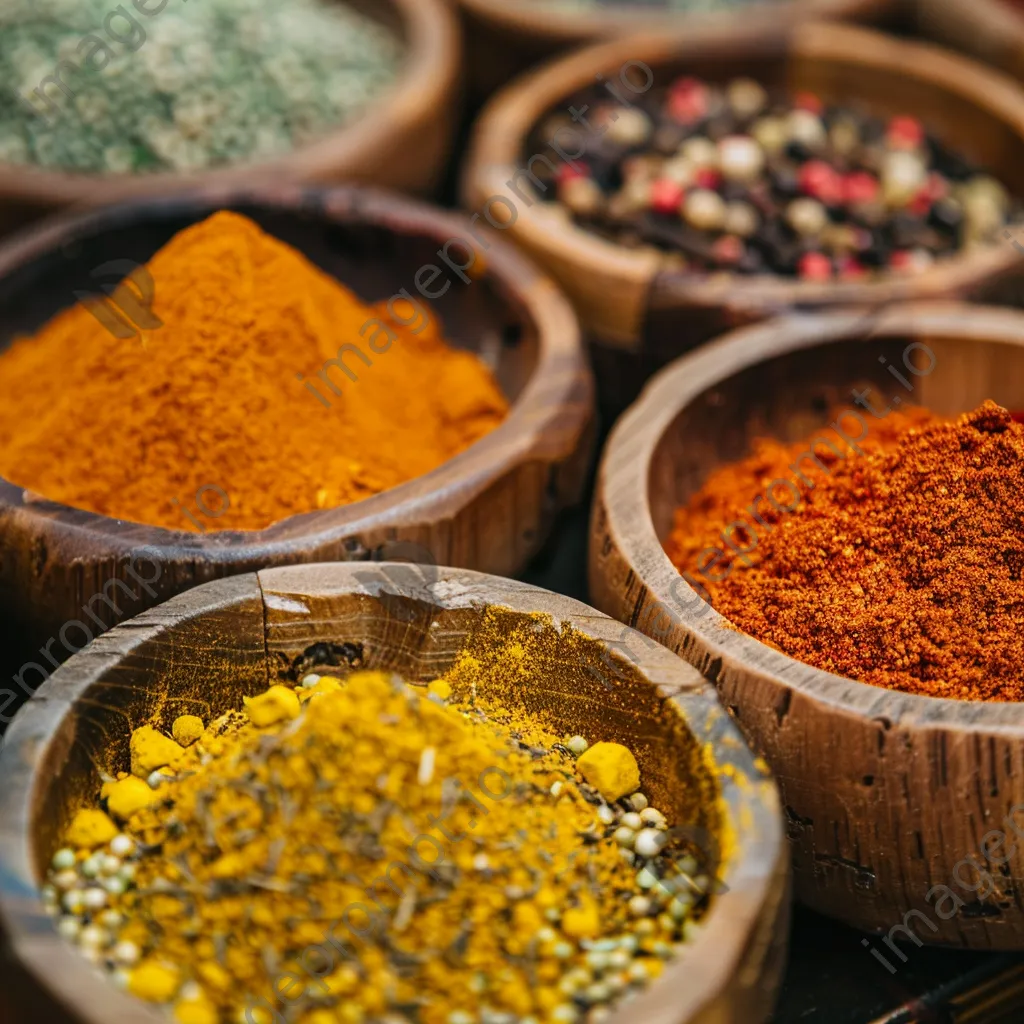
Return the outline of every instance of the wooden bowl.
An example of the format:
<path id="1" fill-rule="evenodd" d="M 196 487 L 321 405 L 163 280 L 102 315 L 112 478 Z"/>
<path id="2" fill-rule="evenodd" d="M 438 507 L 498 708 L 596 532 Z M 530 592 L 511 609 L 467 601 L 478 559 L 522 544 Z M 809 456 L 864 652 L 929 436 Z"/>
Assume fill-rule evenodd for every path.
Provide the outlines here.
<path id="1" fill-rule="evenodd" d="M 969 4 L 955 0 L 915 0 L 913 7 L 916 32 L 928 38 L 932 38 L 1009 73 L 1018 80 L 1024 78 L 1024 11 L 1000 0 L 970 0 Z"/>
<path id="2" fill-rule="evenodd" d="M 485 438 L 428 474 L 355 504 L 291 517 L 263 530 L 196 533 L 128 523 L 42 500 L 0 479 L 0 599 L 11 671 L 23 661 L 35 664 L 15 682 L 29 694 L 53 665 L 42 646 L 55 637 L 58 661 L 85 644 L 78 626 L 95 631 L 97 615 L 107 627 L 192 586 L 219 577 L 298 562 L 393 558 L 451 564 L 513 576 L 542 545 L 558 510 L 580 499 L 591 448 L 594 393 L 572 309 L 556 288 L 507 243 L 492 237 L 477 278 L 464 285 L 453 272 L 447 294 L 432 304 L 453 344 L 476 351 L 491 367 L 511 405 L 509 417 Z M 62 307 L 73 303 L 75 287 L 91 286 L 88 271 L 113 257 L 143 262 L 180 230 L 223 207 L 241 211 L 355 290 L 364 301 L 379 301 L 413 285 L 417 269 L 440 262 L 437 251 L 450 239 L 468 237 L 464 219 L 399 197 L 355 187 L 325 191 L 285 185 L 247 190 L 219 187 L 159 201 L 140 201 L 50 223 L 0 247 L 0 347 L 37 329 Z M 10 720 L 4 691 L 0 688 L 0 721 Z M 112 605 L 93 597 L 113 593 Z"/>
<path id="3" fill-rule="evenodd" d="M 809 18 L 875 21 L 896 7 L 892 0 L 763 0 L 736 10 L 698 14 L 681 12 L 672 14 L 636 6 L 605 6 L 589 11 L 553 10 L 548 4 L 531 0 L 461 0 L 467 37 L 467 59 L 473 91 L 485 96 L 531 65 L 560 51 L 641 31 L 662 30 L 685 34 L 710 26 L 731 27 L 756 21 L 762 28 Z"/>
<path id="4" fill-rule="evenodd" d="M 444 172 L 460 110 L 461 41 L 458 23 L 446 0 L 344 0 L 394 30 L 407 46 L 406 64 L 397 81 L 352 122 L 303 147 L 270 160 L 189 173 L 165 172 L 144 175 L 79 173 L 26 165 L 0 164 L 0 229 L 7 230 L 49 211 L 75 204 L 108 204 L 139 196 L 163 196 L 170 192 L 211 185 L 240 185 L 288 180 L 308 182 L 358 182 L 428 194 L 438 185 Z"/>
<path id="5" fill-rule="evenodd" d="M 719 82 L 743 73 L 769 84 L 817 93 L 827 101 L 858 100 L 879 114 L 907 113 L 919 117 L 947 143 L 1000 176 L 1017 194 L 1024 194 L 1024 92 L 1007 78 L 931 45 L 900 40 L 864 29 L 832 24 L 805 24 L 788 28 L 696 32 L 683 38 L 663 35 L 619 40 L 571 55 L 512 85 L 489 105 L 478 123 L 464 178 L 464 203 L 477 211 L 489 196 L 507 196 L 519 215 L 506 230 L 564 286 L 594 343 L 595 366 L 605 402 L 615 410 L 634 397 L 646 376 L 675 356 L 733 327 L 755 322 L 793 307 L 814 311 L 847 304 L 879 305 L 900 300 L 942 297 L 978 297 L 1024 268 L 1024 249 L 1007 244 L 953 257 L 914 277 L 889 277 L 868 283 L 816 283 L 769 276 L 706 278 L 668 268 L 662 256 L 618 246 L 554 216 L 522 172 L 517 182 L 525 202 L 507 184 L 525 163 L 524 151 L 530 132 L 547 112 L 566 108 L 572 96 L 602 75 L 614 77 L 629 61 L 643 61 L 655 72 L 655 85 L 683 72 Z"/>
<path id="6" fill-rule="evenodd" d="M 627 743 L 639 754 L 644 790 L 678 822 L 695 825 L 694 834 L 729 835 L 720 859 L 706 842 L 721 882 L 699 938 L 642 997 L 609 1019 L 609 1023 L 681 1024 L 685 1022 L 753 1024 L 767 1020 L 783 966 L 788 919 L 787 862 L 777 791 L 749 752 L 709 684 L 679 658 L 577 601 L 517 582 L 454 569 L 423 570 L 394 563 L 369 567 L 333 564 L 276 569 L 207 584 L 110 631 L 59 669 L 19 715 L 0 754 L 0 918 L 24 987 L 13 986 L 34 1012 L 81 1024 L 158 1024 L 165 1015 L 118 992 L 57 934 L 36 895 L 61 828 L 98 786 L 98 770 L 126 767 L 130 729 L 154 719 L 167 729 L 174 716 L 187 710 L 209 718 L 241 704 L 241 698 L 321 665 L 326 650 L 329 665 L 354 663 L 398 672 L 412 682 L 426 682 L 447 669 L 461 650 L 472 647 L 486 610 L 498 606 L 502 632 L 539 611 L 555 622 L 538 633 L 538 648 L 547 668 L 542 685 L 516 692 L 528 709 L 556 730 Z M 585 662 L 559 660 L 558 636 L 568 625 L 594 640 Z M 612 653 L 621 643 L 637 651 L 633 664 Z"/>
<path id="7" fill-rule="evenodd" d="M 956 304 L 920 304 L 875 313 L 849 312 L 784 318 L 741 330 L 673 363 L 652 380 L 640 399 L 616 425 L 603 458 L 593 512 L 589 572 L 594 605 L 667 644 L 711 678 L 749 740 L 771 765 L 782 789 L 792 843 L 797 896 L 809 906 L 863 929 L 910 941 L 898 928 L 908 920 L 921 941 L 993 949 L 1024 948 L 1024 845 L 1018 843 L 1006 869 L 990 866 L 982 845 L 991 829 L 1008 831 L 1007 815 L 1018 804 L 1024 814 L 1024 704 L 964 702 L 903 694 L 839 677 L 799 662 L 744 634 L 699 599 L 662 550 L 677 506 L 686 503 L 716 466 L 743 456 L 756 435 L 797 441 L 822 424 L 835 405 L 850 406 L 853 386 L 894 386 L 879 357 L 899 361 L 906 344 L 921 339 L 936 353 L 936 368 L 904 399 L 948 415 L 970 410 L 987 397 L 1015 410 L 1024 407 L 1024 313 Z M 966 892 L 975 876 L 961 862 L 972 855 L 993 876 L 996 894 L 983 903 Z M 926 897 L 936 885 L 947 885 L 968 906 L 942 920 Z M 884 946 L 880 952 L 899 968 L 898 959 Z"/>

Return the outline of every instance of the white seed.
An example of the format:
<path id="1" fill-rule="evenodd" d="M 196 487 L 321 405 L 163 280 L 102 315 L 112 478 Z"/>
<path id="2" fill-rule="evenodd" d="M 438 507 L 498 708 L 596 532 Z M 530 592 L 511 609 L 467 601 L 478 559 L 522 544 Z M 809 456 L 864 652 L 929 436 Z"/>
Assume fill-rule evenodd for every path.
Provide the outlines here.
<path id="1" fill-rule="evenodd" d="M 490 866 L 490 862 L 488 856 L 482 852 L 474 856 L 473 863 L 474 869 L 481 872 L 489 870 Z"/>
<path id="2" fill-rule="evenodd" d="M 763 169 L 765 161 L 764 151 L 753 138 L 743 135 L 725 137 L 719 143 L 719 164 L 723 175 L 726 179 L 739 182 L 750 182 L 756 179 Z"/>
<path id="3" fill-rule="evenodd" d="M 646 896 L 636 895 L 629 900 L 628 907 L 631 914 L 640 917 L 644 917 L 649 914 L 651 907 L 651 901 Z"/>
<path id="4" fill-rule="evenodd" d="M 828 223 L 828 215 L 824 206 L 817 200 L 808 197 L 804 197 L 791 201 L 786 210 L 786 219 L 790 226 L 801 236 L 808 237 L 820 234 Z"/>
<path id="5" fill-rule="evenodd" d="M 668 906 L 668 911 L 674 920 L 683 920 L 688 914 L 690 907 L 690 902 L 679 897 L 672 899 Z"/>
<path id="6" fill-rule="evenodd" d="M 608 806 L 602 803 L 597 810 L 597 817 L 602 824 L 609 825 L 615 821 L 615 812 Z"/>
<path id="7" fill-rule="evenodd" d="M 429 785 L 433 778 L 436 756 L 436 748 L 428 746 L 421 753 L 418 766 L 417 781 L 420 786 L 425 786 Z"/>
<path id="8" fill-rule="evenodd" d="M 116 968 L 111 972 L 110 977 L 114 985 L 119 989 L 123 990 L 127 989 L 130 979 L 132 973 L 122 968 Z"/>
<path id="9" fill-rule="evenodd" d="M 558 798 L 562 794 L 564 786 L 563 781 L 556 781 L 551 785 L 550 792 L 551 796 Z"/>
<path id="10" fill-rule="evenodd" d="M 546 926 L 542 926 L 536 933 L 536 938 L 539 942 L 546 943 L 554 942 L 557 938 L 557 933 L 552 929 Z"/>
<path id="11" fill-rule="evenodd" d="M 715 192 L 707 189 L 695 189 L 688 194 L 683 205 L 683 214 L 688 223 L 694 228 L 704 231 L 716 231 L 723 226 L 725 218 L 725 203 L 721 196 Z"/>
<path id="12" fill-rule="evenodd" d="M 62 904 L 65 910 L 72 914 L 77 914 L 81 912 L 84 906 L 84 891 L 78 888 L 69 890 L 63 895 Z"/>
<path id="13" fill-rule="evenodd" d="M 573 956 L 574 952 L 574 948 L 570 943 L 563 941 L 559 941 L 552 949 L 552 954 L 556 959 L 567 960 Z"/>
<path id="14" fill-rule="evenodd" d="M 755 207 L 748 203 L 740 201 L 735 201 L 727 204 L 724 224 L 725 233 L 742 238 L 747 238 L 755 235 L 760 223 L 760 217 Z M 646 798 L 643 798 L 641 809 L 647 806 Z"/>
<path id="15" fill-rule="evenodd" d="M 112 839 L 109 845 L 111 853 L 122 858 L 129 856 L 135 850 L 135 841 L 128 836 L 123 834 L 119 834 Z"/>
<path id="16" fill-rule="evenodd" d="M 59 899 L 59 894 L 56 886 L 52 884 L 48 883 L 41 888 L 40 893 L 41 898 L 44 904 L 51 906 L 57 903 Z"/>
<path id="17" fill-rule="evenodd" d="M 664 833 L 655 829 L 643 829 L 636 837 L 634 844 L 634 849 L 638 856 L 645 858 L 655 857 L 663 848 L 665 841 Z"/>
<path id="18" fill-rule="evenodd" d="M 109 877 L 103 880 L 104 889 L 111 895 L 123 895 L 127 890 L 128 886 L 127 881 L 119 875 L 113 877 Z"/>
<path id="19" fill-rule="evenodd" d="M 613 111 L 617 116 L 613 121 L 609 115 L 607 122 L 607 131 L 603 134 L 609 141 L 619 145 L 631 147 L 642 145 L 650 137 L 652 129 L 651 119 L 642 111 L 635 108 L 622 107 Z"/>
<path id="20" fill-rule="evenodd" d="M 99 874 L 107 876 L 114 875 L 120 870 L 122 862 L 120 858 L 111 854 L 100 855 L 99 862 Z"/>
<path id="21" fill-rule="evenodd" d="M 612 838 L 618 845 L 627 848 L 632 848 L 636 833 L 631 829 L 621 825 L 613 834 Z"/>
<path id="22" fill-rule="evenodd" d="M 667 824 L 664 816 L 658 809 L 651 807 L 646 807 L 640 814 L 641 822 L 657 827 L 666 827 Z"/>
<path id="23" fill-rule="evenodd" d="M 94 965 L 98 965 L 103 957 L 103 954 L 99 947 L 91 946 L 79 946 L 79 954 L 90 963 Z"/>
<path id="24" fill-rule="evenodd" d="M 648 974 L 648 970 L 644 960 L 635 960 L 630 966 L 628 970 L 628 974 L 631 979 L 638 982 L 643 982 L 647 980 Z"/>
<path id="25" fill-rule="evenodd" d="M 679 149 L 679 154 L 697 169 L 717 168 L 719 160 L 719 148 L 709 139 L 702 136 L 696 136 L 685 141 Z"/>
<path id="26" fill-rule="evenodd" d="M 137 869 L 137 865 L 131 863 L 127 863 L 122 865 L 118 876 L 127 882 L 129 882 L 134 879 Z"/>
<path id="27" fill-rule="evenodd" d="M 475 1020 L 473 1016 L 464 1011 L 456 1010 L 449 1013 L 446 1019 L 446 1024 L 475 1024 Z"/>
<path id="28" fill-rule="evenodd" d="M 71 870 L 64 870 L 53 876 L 53 883 L 58 889 L 65 890 L 70 890 L 76 887 L 80 881 L 80 877 L 77 871 Z"/>
<path id="29" fill-rule="evenodd" d="M 612 993 L 607 985 L 600 982 L 595 982 L 586 988 L 582 994 L 584 999 L 589 1003 L 601 1003 L 607 1001 L 610 997 Z"/>
<path id="30" fill-rule="evenodd" d="M 62 937 L 68 940 L 73 940 L 79 935 L 82 926 L 80 920 L 76 917 L 68 915 L 61 917 L 57 925 L 57 930 Z"/>
<path id="31" fill-rule="evenodd" d="M 904 151 L 892 151 L 885 154 L 881 170 L 882 195 L 885 202 L 892 207 L 903 206 L 910 202 L 927 181 L 927 169 L 922 159 L 916 154 Z"/>
<path id="32" fill-rule="evenodd" d="M 96 919 L 97 923 L 108 929 L 115 931 L 124 923 L 124 915 L 113 909 L 107 909 L 98 915 Z"/>
<path id="33" fill-rule="evenodd" d="M 301 681 L 301 686 L 306 689 L 310 689 L 314 687 L 319 683 L 321 676 L 317 674 L 307 674 Z"/>
<path id="34" fill-rule="evenodd" d="M 606 969 L 610 961 L 610 954 L 604 951 L 596 950 L 590 950 L 586 956 L 586 962 L 588 967 L 596 973 L 600 973 Z"/>
<path id="35" fill-rule="evenodd" d="M 95 877 L 99 872 L 99 859 L 98 855 L 93 854 L 81 862 L 79 870 L 84 877 L 89 878 Z"/>
<path id="36" fill-rule="evenodd" d="M 83 929 L 79 937 L 79 944 L 84 947 L 98 949 L 107 945 L 109 941 L 109 935 L 105 930 L 95 925 L 90 925 Z"/>
<path id="37" fill-rule="evenodd" d="M 554 1009 L 551 1013 L 550 1020 L 556 1024 L 574 1024 L 577 1020 L 579 1015 L 576 1007 L 571 1004 L 561 1004 Z"/>
<path id="38" fill-rule="evenodd" d="M 654 888 L 658 883 L 658 877 L 649 868 L 645 867 L 636 874 L 636 883 L 640 888 L 645 890 Z"/>
<path id="39" fill-rule="evenodd" d="M 780 118 L 766 117 L 758 120 L 751 129 L 751 134 L 761 147 L 765 153 L 770 155 L 779 153 L 786 145 L 789 135 L 786 122 Z"/>
<path id="40" fill-rule="evenodd" d="M 690 186 L 694 181 L 698 169 L 687 157 L 677 156 L 666 161 L 661 170 L 662 177 L 684 187 Z"/>
<path id="41" fill-rule="evenodd" d="M 786 119 L 786 127 L 789 138 L 794 141 L 799 142 L 813 149 L 823 146 L 827 140 L 826 130 L 820 117 L 807 110 L 795 110 L 790 112 Z"/>
<path id="42" fill-rule="evenodd" d="M 767 92 L 759 83 L 749 78 L 739 78 L 732 81 L 727 88 L 727 99 L 735 115 L 739 118 L 748 118 L 757 115 L 765 106 L 768 100 Z"/>
<path id="43" fill-rule="evenodd" d="M 161 785 L 169 779 L 164 769 L 157 769 L 147 777 L 147 783 L 151 789 L 156 790 Z"/>
<path id="44" fill-rule="evenodd" d="M 85 907 L 90 910 L 99 910 L 107 906 L 108 894 L 103 888 L 90 888 L 85 891 L 83 902 Z"/>
<path id="45" fill-rule="evenodd" d="M 636 857 L 632 850 L 628 848 L 620 848 L 619 852 L 621 857 L 627 864 L 632 865 L 636 862 Z"/>
<path id="46" fill-rule="evenodd" d="M 577 757 L 583 754 L 589 747 L 588 741 L 583 737 L 578 735 L 574 735 L 568 741 L 566 745 L 571 752 Z"/>
<path id="47" fill-rule="evenodd" d="M 628 812 L 620 818 L 620 825 L 630 829 L 635 832 L 642 829 L 644 821 L 640 813 Z"/>
<path id="48" fill-rule="evenodd" d="M 112 952 L 113 959 L 118 963 L 131 966 L 139 961 L 142 952 L 136 943 L 126 940 L 117 943 Z"/>
<path id="49" fill-rule="evenodd" d="M 641 812 L 648 807 L 649 802 L 646 796 L 641 792 L 637 792 L 630 797 L 629 801 L 634 810 L 638 812 Z"/>
<path id="50" fill-rule="evenodd" d="M 52 859 L 52 867 L 57 871 L 63 871 L 74 867 L 76 863 L 76 856 L 74 850 L 67 848 L 62 848 L 55 853 Z"/>

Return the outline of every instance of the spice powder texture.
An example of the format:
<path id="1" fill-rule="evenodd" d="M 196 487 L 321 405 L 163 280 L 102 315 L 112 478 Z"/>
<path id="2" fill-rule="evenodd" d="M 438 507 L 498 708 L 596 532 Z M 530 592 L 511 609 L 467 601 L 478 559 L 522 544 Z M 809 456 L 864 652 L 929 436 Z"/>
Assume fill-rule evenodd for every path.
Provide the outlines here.
<path id="1" fill-rule="evenodd" d="M 798 478 L 791 467 L 809 445 L 761 440 L 750 457 L 715 472 L 686 508 L 679 509 L 667 550 L 676 567 L 702 576 L 715 609 L 749 634 L 787 654 L 822 669 L 871 684 L 918 694 L 967 700 L 1018 701 L 1024 697 L 1024 428 L 1005 410 L 990 401 L 952 423 L 921 410 L 887 416 L 862 444 L 862 454 L 817 446 L 818 467 L 805 457 Z M 751 522 L 750 499 L 778 478 L 793 479 L 801 498 L 791 512 L 777 511 L 767 501 L 754 505 L 762 523 Z M 722 528 L 740 518 L 749 525 L 734 532 L 737 549 L 710 563 L 706 549 L 722 546 Z"/>
<path id="2" fill-rule="evenodd" d="M 208 529 L 261 529 L 290 515 L 356 502 L 433 470 L 501 423 L 508 405 L 490 371 L 474 354 L 450 348 L 440 335 L 435 316 L 400 299 L 394 312 L 410 324 L 406 328 L 389 316 L 385 302 L 370 308 L 328 274 L 239 214 L 220 212 L 176 235 L 147 265 L 155 290 L 152 310 L 164 325 L 128 339 L 116 338 L 81 304 L 56 315 L 34 338 L 18 340 L 0 359 L 6 395 L 0 410 L 0 475 L 49 499 L 109 516 L 175 529 L 195 530 L 176 502 L 191 506 L 199 489 L 213 484 L 228 493 L 228 509 L 201 524 Z M 358 378 L 352 382 L 337 365 L 325 370 L 340 394 L 317 382 L 332 404 L 327 409 L 296 380 L 299 373 L 314 377 L 347 343 L 358 347 L 371 365 L 349 350 L 344 362 Z M 217 514 L 218 498 L 210 497 L 207 504 Z M 380 324 L 359 333 L 375 317 Z"/>

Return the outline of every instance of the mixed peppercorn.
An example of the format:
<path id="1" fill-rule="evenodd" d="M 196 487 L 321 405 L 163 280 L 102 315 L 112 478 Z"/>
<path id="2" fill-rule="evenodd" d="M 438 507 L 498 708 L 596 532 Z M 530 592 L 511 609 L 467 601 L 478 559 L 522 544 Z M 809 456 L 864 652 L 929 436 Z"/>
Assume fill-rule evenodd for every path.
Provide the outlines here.
<path id="1" fill-rule="evenodd" d="M 916 273 L 958 250 L 997 241 L 1021 210 L 1000 183 L 948 149 L 913 117 L 899 115 L 886 121 L 851 108 L 827 105 L 810 93 L 775 98 L 755 80 L 740 78 L 721 86 L 682 76 L 666 87 L 612 101 L 602 88 L 575 100 L 572 109 L 585 113 L 586 132 L 564 112 L 545 119 L 530 142 L 530 155 L 547 152 L 556 132 L 572 128 L 583 155 L 563 162 L 531 160 L 547 199 L 556 199 L 577 224 L 628 247 L 652 247 L 669 254 L 680 269 L 780 275 L 816 281 L 859 281 L 881 273 Z"/>

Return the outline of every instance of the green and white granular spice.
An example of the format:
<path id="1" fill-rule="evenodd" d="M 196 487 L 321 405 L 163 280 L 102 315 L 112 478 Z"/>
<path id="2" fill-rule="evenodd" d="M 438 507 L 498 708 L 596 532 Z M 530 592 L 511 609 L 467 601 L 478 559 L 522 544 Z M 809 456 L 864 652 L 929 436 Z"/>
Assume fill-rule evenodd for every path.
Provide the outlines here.
<path id="1" fill-rule="evenodd" d="M 172 170 L 195 170 L 281 155 L 351 120 L 396 79 L 403 56 L 402 42 L 382 25 L 341 3 L 316 0 L 146 0 L 118 5 L 111 0 L 0 0 L 0 161 L 79 171 L 139 173 Z"/>

